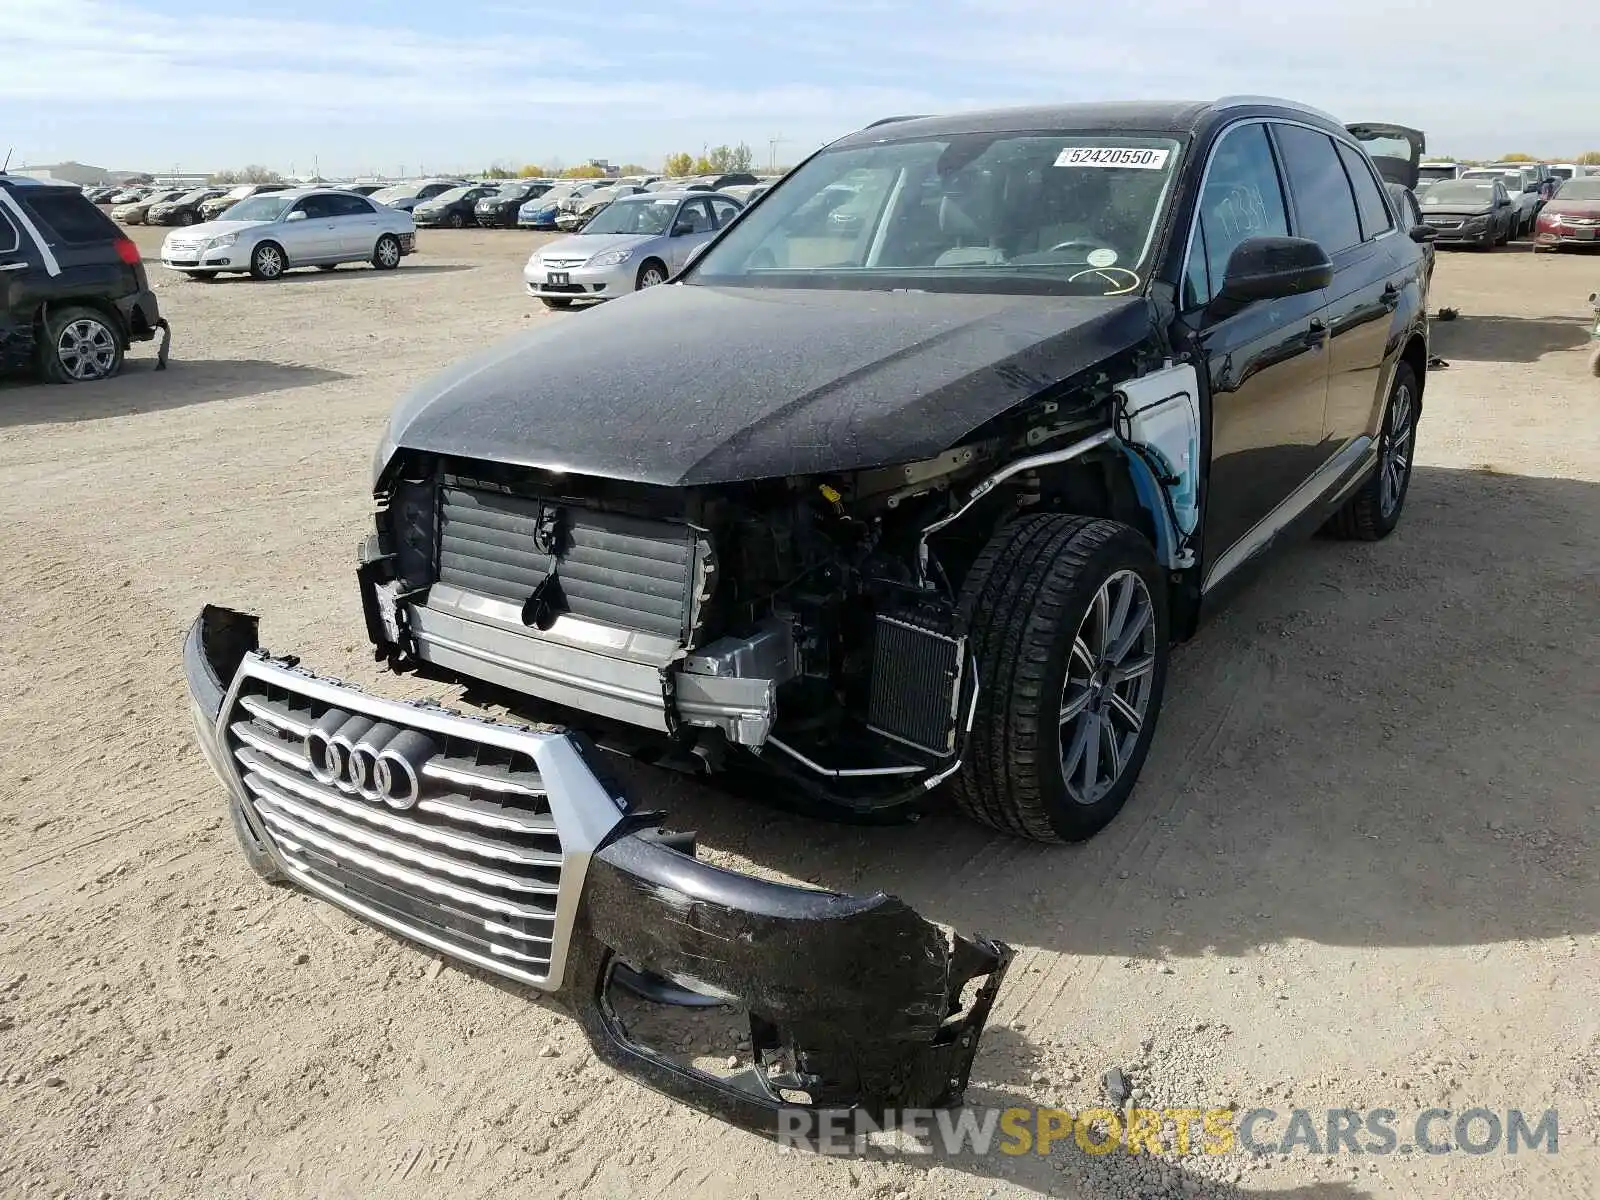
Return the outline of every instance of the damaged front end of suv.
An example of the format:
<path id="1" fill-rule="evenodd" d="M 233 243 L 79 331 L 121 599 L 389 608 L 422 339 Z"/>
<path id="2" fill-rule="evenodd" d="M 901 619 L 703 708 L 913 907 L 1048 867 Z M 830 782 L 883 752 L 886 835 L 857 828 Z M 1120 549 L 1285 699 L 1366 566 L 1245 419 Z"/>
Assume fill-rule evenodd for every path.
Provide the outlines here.
<path id="1" fill-rule="evenodd" d="M 437 951 L 566 1001 L 603 1057 L 658 1088 L 749 1127 L 774 1130 L 786 1105 L 877 1111 L 958 1103 L 1011 950 L 1000 942 L 944 932 L 897 900 L 776 884 L 706 864 L 650 800 L 608 781 L 608 752 L 856 820 L 913 815 L 951 793 L 970 816 L 1041 841 L 1081 839 L 1109 821 L 1132 788 L 1159 706 L 1175 606 L 1192 594 L 1199 379 L 1166 344 L 1143 274 L 1159 250 L 1181 140 L 1172 134 L 919 134 L 887 152 L 871 130 L 820 154 L 726 231 L 684 280 L 536 330 L 465 362 L 400 401 L 373 463 L 374 524 L 356 570 L 369 637 L 380 661 L 514 711 L 521 725 L 375 697 L 260 649 L 253 618 L 213 607 L 191 629 L 185 657 L 201 745 L 228 789 L 235 828 L 253 865 Z M 748 1013 L 752 1063 L 727 1078 L 685 1066 L 632 1033 L 622 1010 L 639 999 L 662 1006 L 736 1005 Z M 1108 177 L 1127 187 L 1112 231 L 1091 237 L 1056 223 L 1018 233 L 992 215 L 1000 184 L 1021 204 L 1039 176 L 1062 193 L 1033 213 L 1104 202 Z"/>

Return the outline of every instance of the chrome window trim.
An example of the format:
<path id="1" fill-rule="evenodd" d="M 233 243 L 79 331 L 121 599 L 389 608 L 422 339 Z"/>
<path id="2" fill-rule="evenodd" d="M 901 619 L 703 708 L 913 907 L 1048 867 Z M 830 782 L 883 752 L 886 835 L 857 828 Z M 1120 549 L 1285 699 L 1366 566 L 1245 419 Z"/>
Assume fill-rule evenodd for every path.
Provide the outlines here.
<path id="1" fill-rule="evenodd" d="M 1195 196 L 1195 211 L 1192 215 L 1185 245 L 1185 252 L 1176 277 L 1176 287 L 1181 298 L 1183 280 L 1187 277 L 1194 249 L 1195 232 L 1200 218 L 1199 203 L 1205 191 L 1217 151 L 1224 139 L 1236 129 L 1250 124 L 1294 126 L 1318 133 L 1354 148 L 1368 164 L 1369 171 L 1373 170 L 1369 155 L 1356 139 L 1330 131 L 1323 127 L 1285 117 L 1256 114 L 1237 118 L 1225 124 L 1215 137 L 1208 153 Z M 1292 189 L 1277 145 L 1269 128 L 1268 133 L 1285 201 L 1286 213 L 1291 219 L 1291 236 L 1300 236 L 1295 230 L 1297 214 L 1293 210 Z M 1367 245 L 1375 244 L 1396 233 L 1395 212 L 1380 178 L 1380 190 L 1391 217 L 1391 226 L 1385 232 L 1337 252 L 1343 254 Z"/>

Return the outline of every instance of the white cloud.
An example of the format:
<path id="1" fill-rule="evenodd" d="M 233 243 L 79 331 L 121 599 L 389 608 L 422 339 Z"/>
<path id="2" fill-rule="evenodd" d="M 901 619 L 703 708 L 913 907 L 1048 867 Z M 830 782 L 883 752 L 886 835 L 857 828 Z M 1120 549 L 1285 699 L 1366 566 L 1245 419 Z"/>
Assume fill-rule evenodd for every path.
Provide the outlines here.
<path id="1" fill-rule="evenodd" d="M 1429 6 L 1350 0 L 1334 6 L 1243 0 L 1226 7 L 1194 0 L 1151 0 L 1133 5 L 1066 6 L 1059 0 L 698 0 L 637 9 L 627 0 L 569 8 L 477 7 L 469 0 L 449 33 L 405 29 L 399 13 L 372 20 L 273 18 L 269 7 L 244 16 L 222 9 L 180 18 L 109 0 L 0 0 L 0 97 L 38 116 L 31 133 L 51 139 L 39 152 L 133 160 L 210 153 L 236 130 L 281 146 L 316 144 L 325 158 L 483 161 L 503 154 L 659 154 L 675 146 L 744 138 L 761 149 L 772 131 L 787 132 L 786 158 L 882 114 L 1016 103 L 1259 92 L 1292 96 L 1352 119 L 1392 118 L 1427 129 L 1434 148 L 1464 154 L 1574 151 L 1599 142 L 1587 37 L 1548 39 L 1515 29 L 1503 4 L 1461 0 L 1444 16 Z"/>

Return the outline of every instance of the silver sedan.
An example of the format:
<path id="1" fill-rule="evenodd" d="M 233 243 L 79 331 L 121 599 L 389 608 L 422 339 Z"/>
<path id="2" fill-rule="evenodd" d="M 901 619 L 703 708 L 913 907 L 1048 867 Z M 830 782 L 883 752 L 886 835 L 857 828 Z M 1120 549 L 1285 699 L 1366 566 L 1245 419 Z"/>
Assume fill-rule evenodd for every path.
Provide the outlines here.
<path id="1" fill-rule="evenodd" d="M 741 207 L 735 199 L 715 193 L 658 191 L 621 197 L 611 202 L 579 233 L 544 246 L 530 257 L 522 273 L 527 291 L 551 308 L 567 308 L 574 300 L 599 301 L 665 282 L 684 267 L 693 253 L 739 214 Z"/>
<path id="2" fill-rule="evenodd" d="M 161 251 L 162 265 L 191 277 L 209 278 L 223 272 L 247 272 L 259 280 L 274 280 L 293 267 L 316 266 L 327 271 L 345 262 L 369 262 L 380 270 L 394 269 L 415 247 L 415 227 L 411 213 L 385 206 L 351 192 L 329 189 L 299 189 L 250 197 L 229 209 L 221 219 L 175 231 L 166 238 Z"/>

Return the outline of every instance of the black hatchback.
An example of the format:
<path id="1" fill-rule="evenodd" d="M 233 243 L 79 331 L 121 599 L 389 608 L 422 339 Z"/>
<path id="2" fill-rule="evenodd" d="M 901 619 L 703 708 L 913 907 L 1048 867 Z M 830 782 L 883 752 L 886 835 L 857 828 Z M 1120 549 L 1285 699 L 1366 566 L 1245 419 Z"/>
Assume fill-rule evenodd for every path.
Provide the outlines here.
<path id="1" fill-rule="evenodd" d="M 0 175 L 0 371 L 35 370 L 51 382 L 68 383 L 105 379 L 118 373 L 131 343 L 152 340 L 161 334 L 157 369 L 164 367 L 170 334 L 149 285 L 138 247 L 77 188 L 43 183 L 22 177 Z"/>

